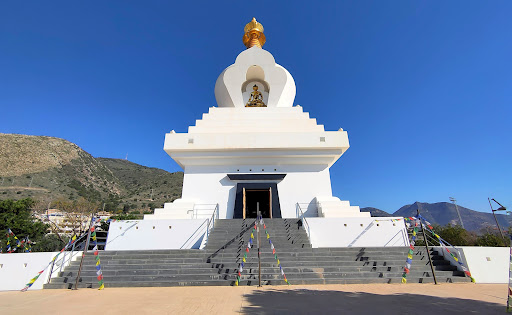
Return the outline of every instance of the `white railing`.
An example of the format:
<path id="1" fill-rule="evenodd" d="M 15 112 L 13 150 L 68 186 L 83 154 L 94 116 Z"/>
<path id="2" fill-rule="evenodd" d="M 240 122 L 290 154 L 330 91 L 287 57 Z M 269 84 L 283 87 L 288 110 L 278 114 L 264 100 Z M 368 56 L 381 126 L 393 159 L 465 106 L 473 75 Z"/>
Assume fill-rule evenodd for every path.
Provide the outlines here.
<path id="1" fill-rule="evenodd" d="M 205 235 L 201 243 L 200 248 L 201 250 L 207 243 L 210 235 L 214 228 L 215 220 L 219 218 L 219 204 L 199 204 L 194 206 L 194 209 L 187 212 L 191 214 L 191 219 L 197 219 L 206 218 L 204 221 L 184 243 L 181 247 L 182 249 L 194 244 L 190 243 L 195 241 L 199 238 L 202 233 Z"/>
<path id="2" fill-rule="evenodd" d="M 218 214 L 218 204 L 195 204 L 193 209 L 187 211 L 187 212 L 191 217 L 191 219 L 209 219 L 212 214 L 212 210 L 215 213 L 216 210 Z"/>
<path id="3" fill-rule="evenodd" d="M 49 271 L 48 276 L 47 282 L 50 282 L 50 280 L 53 276 L 54 273 L 58 273 L 63 271 L 63 268 L 67 266 L 72 260 L 76 255 L 81 253 L 85 247 L 88 233 L 84 233 L 73 242 L 70 247 L 66 249 L 63 253 L 62 257 L 55 260 L 52 264 Z"/>
<path id="4" fill-rule="evenodd" d="M 308 238 L 311 238 L 310 233 L 310 228 L 303 211 L 302 210 L 301 205 L 300 203 L 296 203 L 296 212 L 297 218 L 301 219 L 302 223 L 303 226 L 306 231 Z M 310 205 L 308 204 L 301 204 L 304 205 Z"/>
<path id="5" fill-rule="evenodd" d="M 207 244 L 209 237 L 210 233 L 212 232 L 214 228 L 215 220 L 219 218 L 219 206 L 217 203 L 216 206 L 209 221 L 207 225 L 206 236 L 206 238 L 201 247 L 202 248 Z"/>

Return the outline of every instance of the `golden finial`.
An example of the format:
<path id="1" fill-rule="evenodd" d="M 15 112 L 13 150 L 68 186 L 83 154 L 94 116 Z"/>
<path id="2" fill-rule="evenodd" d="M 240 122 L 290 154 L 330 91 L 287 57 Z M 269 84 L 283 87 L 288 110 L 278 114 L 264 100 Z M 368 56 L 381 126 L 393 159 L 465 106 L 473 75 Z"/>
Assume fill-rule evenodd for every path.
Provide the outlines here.
<path id="1" fill-rule="evenodd" d="M 265 35 L 263 34 L 264 30 L 262 23 L 257 22 L 255 18 L 253 17 L 252 21 L 247 24 L 244 29 L 243 44 L 248 48 L 255 46 L 262 48 L 266 41 Z"/>

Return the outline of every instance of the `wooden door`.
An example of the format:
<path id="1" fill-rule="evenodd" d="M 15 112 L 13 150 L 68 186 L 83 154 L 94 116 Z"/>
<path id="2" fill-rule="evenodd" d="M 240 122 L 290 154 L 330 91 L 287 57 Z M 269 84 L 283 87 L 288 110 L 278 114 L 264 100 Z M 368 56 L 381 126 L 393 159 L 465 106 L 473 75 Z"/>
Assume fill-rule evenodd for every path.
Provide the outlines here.
<path id="1" fill-rule="evenodd" d="M 270 186 L 268 191 L 269 193 L 269 218 L 272 218 L 272 193 L 271 188 Z"/>
<path id="2" fill-rule="evenodd" d="M 246 190 L 247 189 L 243 188 L 243 219 L 247 218 L 246 217 Z"/>

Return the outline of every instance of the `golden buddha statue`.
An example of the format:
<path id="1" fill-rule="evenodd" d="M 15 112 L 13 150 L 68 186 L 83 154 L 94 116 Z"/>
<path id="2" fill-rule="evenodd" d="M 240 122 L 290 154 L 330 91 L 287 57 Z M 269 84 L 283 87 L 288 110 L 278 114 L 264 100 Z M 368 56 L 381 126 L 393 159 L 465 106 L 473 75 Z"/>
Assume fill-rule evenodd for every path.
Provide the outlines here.
<path id="1" fill-rule="evenodd" d="M 253 92 L 251 92 L 249 99 L 245 107 L 268 107 L 264 104 L 263 100 L 263 96 L 262 93 L 258 91 L 258 86 L 255 84 L 253 87 Z"/>

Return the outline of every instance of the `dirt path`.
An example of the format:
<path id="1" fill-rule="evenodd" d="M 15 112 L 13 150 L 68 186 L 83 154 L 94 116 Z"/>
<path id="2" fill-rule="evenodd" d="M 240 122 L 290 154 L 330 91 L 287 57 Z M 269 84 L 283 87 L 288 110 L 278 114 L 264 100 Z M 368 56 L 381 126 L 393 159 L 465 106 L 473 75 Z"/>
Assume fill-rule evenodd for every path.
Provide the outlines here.
<path id="1" fill-rule="evenodd" d="M 0 314 L 19 314 L 33 312 L 40 314 L 173 314 L 230 314 L 234 313 L 263 314 L 287 313 L 300 314 L 427 314 L 431 315 L 472 313 L 477 314 L 505 314 L 507 291 L 507 285 L 483 284 L 444 284 L 440 285 L 422 284 L 393 285 L 377 284 L 365 285 L 336 285 L 284 286 L 265 287 L 261 289 L 254 287 L 182 287 L 160 288 L 108 288 L 102 291 L 90 289 L 70 290 L 45 290 L 24 292 L 0 292 Z"/>

